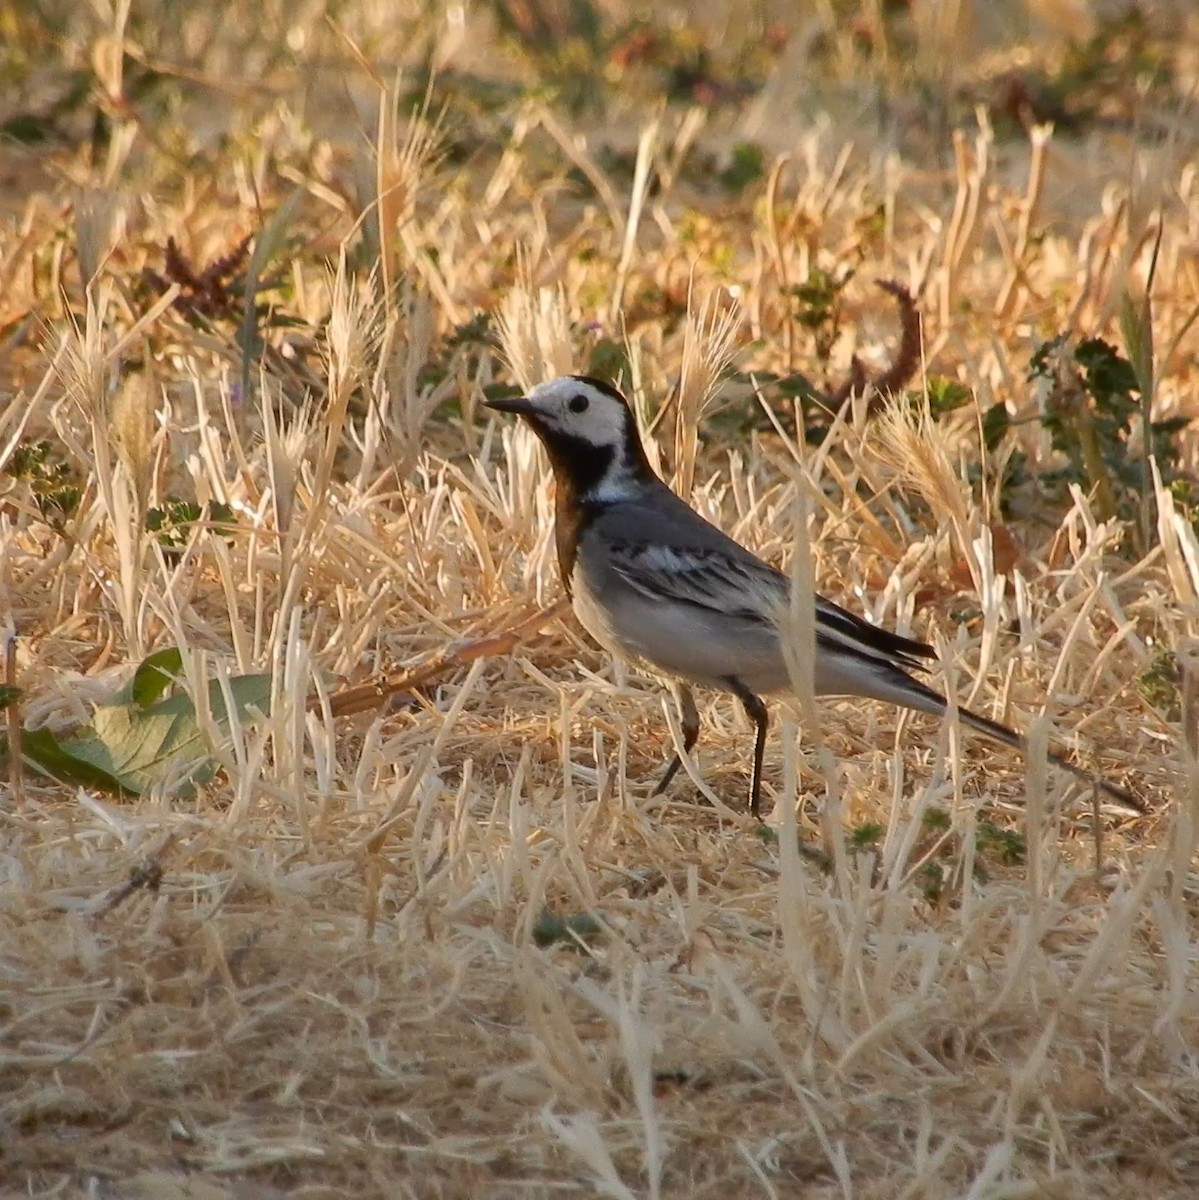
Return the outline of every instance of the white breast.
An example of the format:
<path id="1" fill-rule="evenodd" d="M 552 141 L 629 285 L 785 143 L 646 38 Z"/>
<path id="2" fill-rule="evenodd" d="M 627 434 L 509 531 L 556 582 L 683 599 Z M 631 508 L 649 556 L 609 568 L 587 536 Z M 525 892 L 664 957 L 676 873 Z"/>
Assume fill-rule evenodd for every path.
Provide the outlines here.
<path id="1" fill-rule="evenodd" d="M 612 653 L 625 657 L 633 656 L 612 624 L 611 616 L 598 601 L 589 585 L 584 572 L 576 565 L 571 578 L 572 607 L 577 618 L 585 630 L 605 649 Z"/>

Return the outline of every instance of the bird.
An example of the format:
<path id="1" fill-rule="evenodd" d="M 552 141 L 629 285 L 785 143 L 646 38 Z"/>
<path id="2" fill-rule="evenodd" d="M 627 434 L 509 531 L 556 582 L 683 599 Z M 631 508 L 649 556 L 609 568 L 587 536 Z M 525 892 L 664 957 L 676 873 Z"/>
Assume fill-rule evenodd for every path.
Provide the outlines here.
<path id="1" fill-rule="evenodd" d="M 555 544 L 560 577 L 581 627 L 606 651 L 646 667 L 668 683 L 679 709 L 683 753 L 693 751 L 701 730 L 692 685 L 722 691 L 736 697 L 755 728 L 748 810 L 760 821 L 763 761 L 770 716 L 763 696 L 792 689 L 778 618 L 789 606 L 790 578 L 717 528 L 672 491 L 655 472 L 645 452 L 634 413 L 620 391 L 605 381 L 584 375 L 567 375 L 540 383 L 523 395 L 483 401 L 490 409 L 522 418 L 545 448 L 555 483 Z M 938 656 L 931 645 L 878 627 L 829 599 L 815 595 L 815 695 L 863 697 L 938 716 L 947 712 L 946 698 L 917 676 Z M 958 706 L 959 721 L 992 740 L 1026 753 L 1026 740 L 1009 726 Z M 1132 794 L 1051 751 L 1052 762 L 1138 812 L 1143 808 Z M 683 763 L 676 751 L 659 779 L 654 794 L 665 792 Z"/>

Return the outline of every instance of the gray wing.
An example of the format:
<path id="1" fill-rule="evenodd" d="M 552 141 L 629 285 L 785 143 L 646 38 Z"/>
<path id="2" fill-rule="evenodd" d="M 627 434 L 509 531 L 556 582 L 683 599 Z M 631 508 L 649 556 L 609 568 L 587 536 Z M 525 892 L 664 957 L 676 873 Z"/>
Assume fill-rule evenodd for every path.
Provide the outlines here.
<path id="1" fill-rule="evenodd" d="M 651 505 L 613 505 L 597 519 L 591 531 L 607 550 L 611 569 L 630 587 L 651 601 L 681 604 L 714 611 L 726 617 L 751 621 L 772 620 L 780 605 L 785 605 L 789 590 L 787 577 L 724 534 L 664 488 Z"/>
<path id="2" fill-rule="evenodd" d="M 778 617 L 789 601 L 790 581 L 782 572 L 767 564 L 700 516 L 664 486 L 651 505 L 614 505 L 596 521 L 594 531 L 608 548 L 610 569 L 649 602 L 685 605 L 702 610 L 733 624 L 764 625 L 776 633 Z M 840 654 L 906 670 L 922 668 L 921 660 L 936 657 L 933 647 L 874 626 L 843 607 L 816 595 L 818 649 L 835 656 Z"/>

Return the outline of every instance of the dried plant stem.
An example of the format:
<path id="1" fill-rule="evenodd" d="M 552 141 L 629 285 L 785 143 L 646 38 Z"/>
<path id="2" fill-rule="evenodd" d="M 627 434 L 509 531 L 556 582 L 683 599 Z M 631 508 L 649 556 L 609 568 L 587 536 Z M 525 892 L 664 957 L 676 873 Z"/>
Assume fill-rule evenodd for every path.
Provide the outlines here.
<path id="1" fill-rule="evenodd" d="M 1015 245 L 1012 249 L 1009 270 L 994 307 L 994 314 L 999 320 L 1007 316 L 1012 306 L 1017 286 L 1023 273 L 1023 266 L 1033 225 L 1044 188 L 1048 144 L 1052 135 L 1052 126 L 1036 125 L 1030 133 L 1031 154 L 1027 187 L 1022 201 Z"/>
<path id="2" fill-rule="evenodd" d="M 26 798 L 22 752 L 22 735 L 19 700 L 14 696 L 6 707 L 8 739 L 9 775 L 14 801 L 18 808 L 24 807 Z M 4 676 L 6 686 L 13 689 L 16 685 L 16 657 L 17 639 L 15 631 L 11 629 L 6 632 L 4 639 Z"/>
<path id="3" fill-rule="evenodd" d="M 327 698 L 332 716 L 348 716 L 377 708 L 392 696 L 412 691 L 457 668 L 481 658 L 511 654 L 515 648 L 552 620 L 565 614 L 570 608 L 570 600 L 564 597 L 501 632 L 448 649 L 416 667 L 360 685 L 338 691 Z M 309 702 L 309 711 L 319 711 L 322 706 L 318 699 Z"/>

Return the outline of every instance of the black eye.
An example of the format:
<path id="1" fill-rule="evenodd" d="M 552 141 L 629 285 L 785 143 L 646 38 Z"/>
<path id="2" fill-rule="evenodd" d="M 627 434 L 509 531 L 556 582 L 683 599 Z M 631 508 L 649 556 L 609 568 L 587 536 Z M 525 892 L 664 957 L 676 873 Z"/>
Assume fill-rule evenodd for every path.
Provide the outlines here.
<path id="1" fill-rule="evenodd" d="M 572 413 L 580 414 L 587 410 L 589 406 L 589 398 L 583 394 L 577 394 L 568 401 L 568 407 Z"/>

